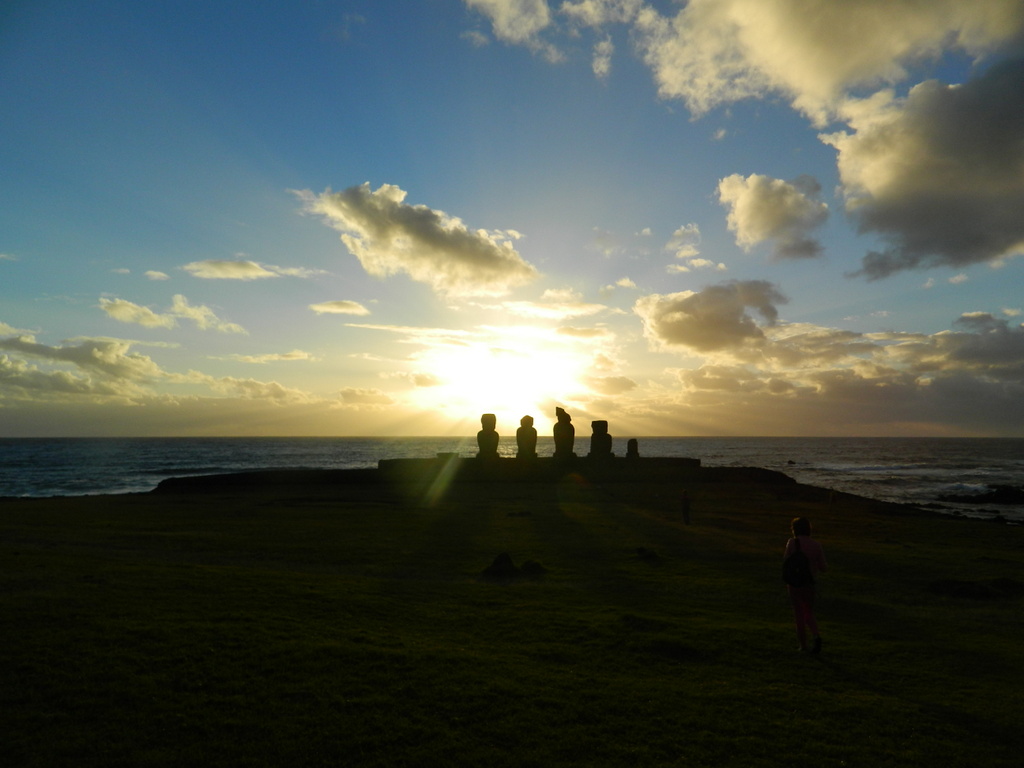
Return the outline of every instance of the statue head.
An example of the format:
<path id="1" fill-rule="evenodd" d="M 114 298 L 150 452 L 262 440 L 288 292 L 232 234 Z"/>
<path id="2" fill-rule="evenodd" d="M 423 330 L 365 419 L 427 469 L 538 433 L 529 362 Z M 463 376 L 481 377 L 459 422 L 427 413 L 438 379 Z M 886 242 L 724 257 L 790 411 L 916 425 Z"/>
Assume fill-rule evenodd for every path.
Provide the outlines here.
<path id="1" fill-rule="evenodd" d="M 534 419 L 531 415 L 526 415 L 521 418 L 520 422 L 521 426 L 526 427 L 532 427 L 534 423 Z"/>
<path id="2" fill-rule="evenodd" d="M 493 430 L 496 425 L 496 414 L 481 414 L 481 424 L 485 430 Z"/>
<path id="3" fill-rule="evenodd" d="M 560 407 L 556 407 L 555 411 L 556 419 L 560 422 L 571 422 L 571 417 L 564 409 Z"/>

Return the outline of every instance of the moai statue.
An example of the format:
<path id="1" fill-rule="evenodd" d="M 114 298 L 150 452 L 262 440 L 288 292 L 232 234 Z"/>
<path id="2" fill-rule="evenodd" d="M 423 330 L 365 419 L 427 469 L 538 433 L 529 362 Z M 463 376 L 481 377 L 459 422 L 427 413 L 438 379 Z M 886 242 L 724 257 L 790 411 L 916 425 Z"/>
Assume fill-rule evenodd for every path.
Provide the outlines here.
<path id="1" fill-rule="evenodd" d="M 479 452 L 477 457 L 481 459 L 495 459 L 498 457 L 497 448 L 498 448 L 499 436 L 495 429 L 496 421 L 496 416 L 493 414 L 482 414 L 481 419 L 482 428 L 477 434 L 477 440 Z"/>
<path id="2" fill-rule="evenodd" d="M 556 422 L 553 428 L 553 433 L 555 446 L 554 459 L 570 459 L 575 457 L 573 450 L 575 435 L 575 429 L 571 422 L 571 417 L 562 407 L 556 407 Z"/>
<path id="3" fill-rule="evenodd" d="M 521 424 L 516 433 L 517 445 L 517 458 L 522 459 L 531 459 L 536 458 L 537 430 L 533 427 L 534 421 L 533 416 L 527 415 L 522 417 Z"/>
<path id="4" fill-rule="evenodd" d="M 636 438 L 632 438 L 627 441 L 627 452 L 626 459 L 638 459 L 639 457 L 638 442 Z"/>
<path id="5" fill-rule="evenodd" d="M 592 421 L 592 431 L 590 451 L 588 458 L 597 460 L 610 458 L 613 456 L 612 451 L 612 437 L 608 432 L 608 422 L 604 420 Z"/>

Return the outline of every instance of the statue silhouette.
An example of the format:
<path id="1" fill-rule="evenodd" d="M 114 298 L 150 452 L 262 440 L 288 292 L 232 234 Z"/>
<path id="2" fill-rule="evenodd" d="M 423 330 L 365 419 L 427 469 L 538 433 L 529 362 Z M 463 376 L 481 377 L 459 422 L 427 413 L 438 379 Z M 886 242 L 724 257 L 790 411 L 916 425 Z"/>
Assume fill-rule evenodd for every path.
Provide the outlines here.
<path id="1" fill-rule="evenodd" d="M 553 432 L 555 447 L 554 458 L 559 459 L 569 459 L 575 457 L 573 450 L 575 435 L 575 429 L 571 422 L 571 417 L 565 410 L 560 407 L 556 407 L 556 417 L 557 421 L 553 427 Z"/>
<path id="2" fill-rule="evenodd" d="M 522 417 L 521 424 L 516 433 L 517 445 L 517 458 L 528 459 L 536 458 L 537 430 L 533 427 L 534 421 L 533 416 L 527 415 Z"/>
<path id="3" fill-rule="evenodd" d="M 627 441 L 627 452 L 626 459 L 639 459 L 638 441 L 636 438 L 632 438 Z"/>
<path id="4" fill-rule="evenodd" d="M 604 459 L 612 457 L 612 437 L 608 432 L 608 422 L 603 420 L 592 421 L 592 431 L 589 459 Z"/>
<path id="5" fill-rule="evenodd" d="M 479 451 L 478 458 L 485 459 L 498 458 L 497 447 L 498 449 L 499 436 L 495 429 L 496 421 L 496 416 L 493 414 L 482 414 L 481 419 L 482 428 L 477 434 L 477 440 Z"/>

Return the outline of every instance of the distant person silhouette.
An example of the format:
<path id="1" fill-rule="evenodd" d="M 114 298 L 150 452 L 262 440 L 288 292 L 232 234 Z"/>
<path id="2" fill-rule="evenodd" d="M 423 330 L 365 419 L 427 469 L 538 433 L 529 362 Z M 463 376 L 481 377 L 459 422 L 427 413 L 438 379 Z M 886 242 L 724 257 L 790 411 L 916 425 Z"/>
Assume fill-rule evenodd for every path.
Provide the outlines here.
<path id="1" fill-rule="evenodd" d="M 809 631 L 814 643 L 810 648 L 811 653 L 821 653 L 821 639 L 814 611 L 816 593 L 814 575 L 827 570 L 827 565 L 821 545 L 811 537 L 811 525 L 808 519 L 799 517 L 793 519 L 791 525 L 792 537 L 787 542 L 784 554 L 783 576 L 792 603 L 800 651 L 808 651 L 807 636 Z"/>
<path id="2" fill-rule="evenodd" d="M 499 436 L 495 429 L 496 421 L 496 416 L 493 414 L 482 414 L 481 419 L 482 428 L 477 434 L 477 440 L 479 451 L 478 458 L 485 459 L 498 458 L 497 447 L 498 449 Z"/>
<path id="3" fill-rule="evenodd" d="M 534 421 L 533 416 L 526 415 L 521 418 L 521 425 L 517 430 L 516 434 L 517 446 L 517 458 L 525 458 L 527 459 L 536 458 L 537 430 L 533 427 Z"/>
<path id="4" fill-rule="evenodd" d="M 570 459 L 575 457 L 573 450 L 575 435 L 575 429 L 571 422 L 571 417 L 562 407 L 556 407 L 556 422 L 553 428 L 553 434 L 555 446 L 554 459 Z"/>

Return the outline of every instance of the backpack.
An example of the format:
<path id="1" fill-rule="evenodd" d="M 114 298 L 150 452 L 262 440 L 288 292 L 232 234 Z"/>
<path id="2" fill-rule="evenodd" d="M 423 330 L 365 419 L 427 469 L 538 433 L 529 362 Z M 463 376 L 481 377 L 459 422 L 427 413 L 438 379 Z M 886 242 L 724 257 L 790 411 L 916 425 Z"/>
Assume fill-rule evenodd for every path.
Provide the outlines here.
<path id="1" fill-rule="evenodd" d="M 800 547 L 799 538 L 795 538 L 796 544 L 795 550 L 784 559 L 782 573 L 783 582 L 792 587 L 804 587 L 813 585 L 814 581 L 809 560 Z"/>

